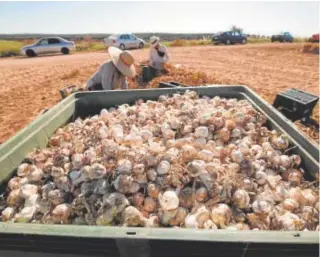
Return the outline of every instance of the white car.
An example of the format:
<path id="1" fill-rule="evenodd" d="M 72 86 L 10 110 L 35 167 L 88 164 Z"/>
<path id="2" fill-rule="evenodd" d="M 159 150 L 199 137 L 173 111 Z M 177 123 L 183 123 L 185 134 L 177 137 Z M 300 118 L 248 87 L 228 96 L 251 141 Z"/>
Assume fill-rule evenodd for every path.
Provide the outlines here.
<path id="1" fill-rule="evenodd" d="M 70 52 L 75 50 L 75 44 L 73 41 L 69 41 L 60 37 L 50 37 L 46 38 L 42 38 L 38 40 L 38 41 L 31 45 L 27 45 L 23 47 L 20 49 L 21 55 L 25 55 L 29 57 L 33 57 L 38 55 L 41 54 L 56 53 L 69 54 Z"/>
<path id="2" fill-rule="evenodd" d="M 112 35 L 107 38 L 104 39 L 104 42 L 107 47 L 112 46 L 120 48 L 121 50 L 132 49 L 136 49 L 143 48 L 145 44 L 145 42 L 143 39 L 139 38 L 132 34 L 115 34 L 117 35 Z"/>

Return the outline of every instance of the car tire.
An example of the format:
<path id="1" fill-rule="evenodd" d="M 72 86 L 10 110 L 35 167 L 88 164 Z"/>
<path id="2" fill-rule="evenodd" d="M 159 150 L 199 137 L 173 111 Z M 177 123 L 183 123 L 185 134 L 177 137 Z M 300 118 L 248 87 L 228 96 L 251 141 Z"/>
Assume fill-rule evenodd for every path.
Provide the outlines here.
<path id="1" fill-rule="evenodd" d="M 230 40 L 226 40 L 225 44 L 227 45 L 231 45 L 231 41 Z"/>
<path id="2" fill-rule="evenodd" d="M 35 57 L 36 55 L 34 51 L 30 49 L 29 48 L 26 52 L 26 55 L 29 57 Z"/>
<path id="3" fill-rule="evenodd" d="M 69 49 L 64 47 L 64 48 L 61 49 L 62 54 L 66 55 L 69 54 L 70 50 L 69 52 Z"/>
<path id="4" fill-rule="evenodd" d="M 140 49 L 144 48 L 144 44 L 141 42 L 139 45 L 139 47 Z"/>
<path id="5" fill-rule="evenodd" d="M 120 44 L 119 48 L 123 51 L 125 50 L 125 45 L 124 44 Z"/>
<path id="6" fill-rule="evenodd" d="M 247 40 L 246 39 L 242 39 L 241 43 L 244 44 L 248 43 L 247 42 Z"/>

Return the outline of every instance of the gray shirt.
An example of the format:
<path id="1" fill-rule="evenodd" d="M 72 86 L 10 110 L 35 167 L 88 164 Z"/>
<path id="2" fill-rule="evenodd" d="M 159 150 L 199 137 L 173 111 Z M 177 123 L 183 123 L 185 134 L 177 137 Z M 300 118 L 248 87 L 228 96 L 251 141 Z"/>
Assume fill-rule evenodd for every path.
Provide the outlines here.
<path id="1" fill-rule="evenodd" d="M 128 85 L 126 77 L 121 73 L 117 69 L 111 60 L 107 61 L 100 66 L 98 71 L 91 76 L 88 81 L 86 85 L 87 90 L 88 89 L 97 84 L 101 84 L 104 90 L 111 90 L 116 88 L 119 86 L 123 89 L 128 89 Z"/>

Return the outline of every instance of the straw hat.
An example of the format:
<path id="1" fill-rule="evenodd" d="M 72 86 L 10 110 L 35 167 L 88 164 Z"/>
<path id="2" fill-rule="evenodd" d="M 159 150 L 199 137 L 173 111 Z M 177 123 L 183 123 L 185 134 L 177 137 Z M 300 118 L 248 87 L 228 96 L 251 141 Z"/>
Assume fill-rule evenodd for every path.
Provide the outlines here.
<path id="1" fill-rule="evenodd" d="M 153 46 L 159 43 L 160 42 L 160 38 L 156 36 L 151 36 L 150 39 L 150 44 Z"/>
<path id="2" fill-rule="evenodd" d="M 114 47 L 109 47 L 108 50 L 108 52 L 110 56 L 112 61 L 119 71 L 124 75 L 128 77 L 134 77 L 136 73 L 136 71 L 134 65 L 135 60 L 131 53 L 128 51 L 123 51 L 118 48 Z"/>

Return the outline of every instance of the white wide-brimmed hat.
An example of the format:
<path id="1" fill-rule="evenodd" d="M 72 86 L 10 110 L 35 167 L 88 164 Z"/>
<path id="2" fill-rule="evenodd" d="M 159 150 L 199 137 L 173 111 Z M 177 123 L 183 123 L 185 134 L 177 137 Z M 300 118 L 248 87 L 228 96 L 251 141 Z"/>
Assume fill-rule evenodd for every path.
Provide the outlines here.
<path id="1" fill-rule="evenodd" d="M 134 77 L 136 73 L 136 71 L 134 65 L 135 60 L 131 53 L 128 51 L 123 51 L 118 48 L 114 47 L 109 47 L 108 50 L 108 52 L 114 64 L 120 72 L 124 75 L 128 77 Z"/>
<path id="2" fill-rule="evenodd" d="M 160 42 L 160 38 L 156 36 L 151 36 L 150 39 L 150 44 L 154 46 L 155 45 Z"/>

